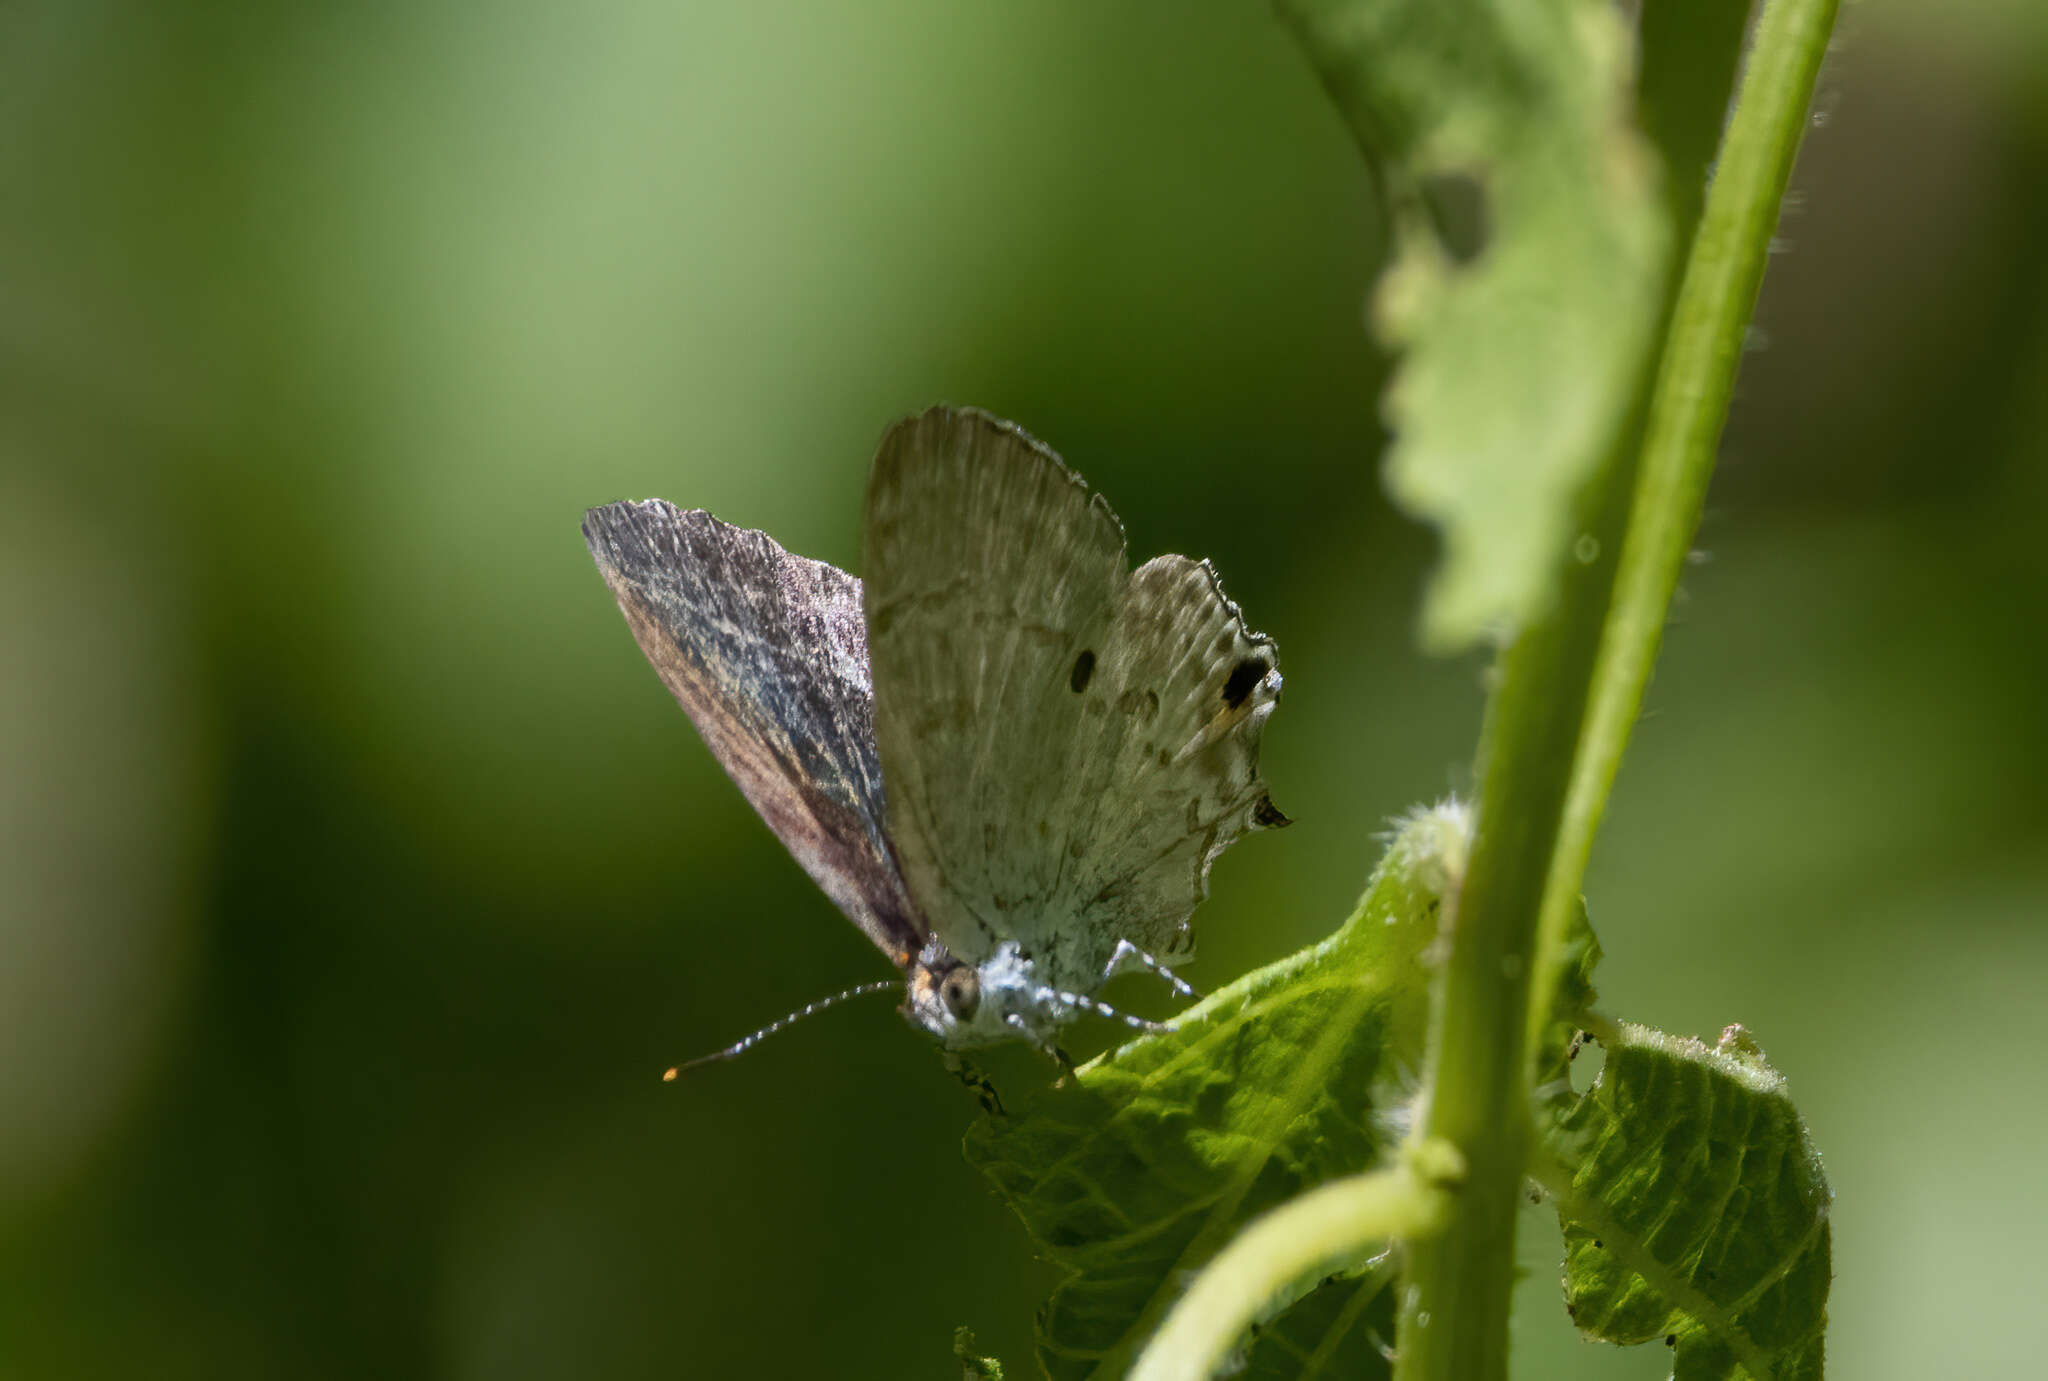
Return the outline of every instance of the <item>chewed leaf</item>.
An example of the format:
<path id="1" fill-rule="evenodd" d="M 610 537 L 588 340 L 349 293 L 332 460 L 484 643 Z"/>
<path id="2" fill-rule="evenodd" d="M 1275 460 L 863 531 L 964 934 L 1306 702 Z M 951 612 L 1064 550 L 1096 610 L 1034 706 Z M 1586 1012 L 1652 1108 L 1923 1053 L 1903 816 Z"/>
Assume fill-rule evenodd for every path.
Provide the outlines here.
<path id="1" fill-rule="evenodd" d="M 1328 940 L 1236 982 L 1176 1018 L 1174 1031 L 1133 1042 L 1084 1067 L 1075 1078 L 1030 1100 L 1012 1117 L 985 1118 L 969 1135 L 965 1151 L 1018 1213 L 1040 1250 L 1069 1274 L 1039 1314 L 1038 1359 L 1051 1378 L 1119 1377 L 1195 1273 L 1251 1219 L 1318 1183 L 1369 1168 L 1394 1139 L 1424 1047 L 1428 982 L 1420 956 L 1437 934 L 1442 904 L 1461 874 L 1470 825 L 1465 808 L 1450 805 L 1419 813 L 1403 826 L 1350 920 Z M 1332 1343 L 1348 1357 L 1360 1342 L 1335 1308 L 1327 1326 L 1346 1325 Z M 1289 1324 L 1286 1336 L 1298 1342 L 1307 1334 Z"/>
<path id="2" fill-rule="evenodd" d="M 1539 1111 L 1553 1120 L 1567 1117 L 1576 1100 L 1570 1081 L 1570 1064 L 1577 1055 L 1582 1029 L 1591 1020 L 1596 991 L 1591 977 L 1603 954 L 1582 900 L 1575 906 L 1560 954 L 1556 956 L 1546 1020 L 1535 1043 L 1535 1098 Z"/>
<path id="3" fill-rule="evenodd" d="M 1572 501 L 1625 424 L 1663 301 L 1669 230 L 1655 191 L 1654 156 L 1632 126 L 1626 37 L 1615 7 L 1605 0 L 1280 0 L 1279 8 L 1384 179 L 1395 230 L 1394 259 L 1380 285 L 1375 309 L 1382 340 L 1405 353 L 1386 400 L 1389 487 L 1400 504 L 1441 528 L 1446 553 L 1423 611 L 1425 641 L 1443 651 L 1517 628 L 1549 602 L 1551 573 L 1569 541 Z"/>
<path id="4" fill-rule="evenodd" d="M 1555 1186 L 1566 1240 L 1566 1305 L 1582 1333 L 1622 1345 L 1667 1339 L 1675 1348 L 1675 1381 L 1818 1381 L 1822 1374 L 1826 1300 L 1831 1280 L 1830 1191 L 1816 1152 L 1778 1074 L 1737 1026 L 1716 1047 L 1626 1024 L 1605 1037 L 1607 1060 L 1594 1086 L 1564 1120 L 1557 1149 L 1569 1164 L 1570 1184 Z"/>

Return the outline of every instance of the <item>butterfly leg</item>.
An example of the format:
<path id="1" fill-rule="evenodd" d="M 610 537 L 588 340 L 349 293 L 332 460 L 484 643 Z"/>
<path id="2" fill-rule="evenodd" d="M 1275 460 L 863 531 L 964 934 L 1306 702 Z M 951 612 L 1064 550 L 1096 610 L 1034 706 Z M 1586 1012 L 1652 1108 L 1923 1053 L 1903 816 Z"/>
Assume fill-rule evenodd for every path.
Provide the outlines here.
<path id="1" fill-rule="evenodd" d="M 1000 1097 L 992 1082 L 972 1063 L 956 1053 L 947 1051 L 944 1058 L 945 1067 L 960 1083 L 974 1093 L 984 1110 L 994 1116 L 1006 1116 L 1006 1110 Z"/>
<path id="2" fill-rule="evenodd" d="M 1064 1050 L 1044 1032 L 1033 1026 L 1022 1014 L 1013 1012 L 1006 1015 L 1005 1021 L 1036 1049 L 1059 1066 L 1064 1074 L 1072 1074 L 1075 1069 L 1074 1063 Z"/>
<path id="3" fill-rule="evenodd" d="M 1114 1008 L 1090 995 L 1046 990 L 1072 1011 L 1086 1011 L 1109 1020 L 1119 1022 L 1135 1030 L 1148 1034 L 1169 1034 L 1178 1029 L 1173 1022 L 1159 1022 Z M 1057 1050 L 1049 1042 L 1033 1037 L 1040 1047 L 1051 1052 Z"/>
<path id="4" fill-rule="evenodd" d="M 1190 1000 L 1199 1000 L 1200 995 L 1174 972 L 1154 957 L 1125 940 L 1120 940 L 1104 970 L 1101 981 L 1106 982 L 1111 978 L 1125 972 L 1147 971 L 1162 979 L 1178 994 Z"/>

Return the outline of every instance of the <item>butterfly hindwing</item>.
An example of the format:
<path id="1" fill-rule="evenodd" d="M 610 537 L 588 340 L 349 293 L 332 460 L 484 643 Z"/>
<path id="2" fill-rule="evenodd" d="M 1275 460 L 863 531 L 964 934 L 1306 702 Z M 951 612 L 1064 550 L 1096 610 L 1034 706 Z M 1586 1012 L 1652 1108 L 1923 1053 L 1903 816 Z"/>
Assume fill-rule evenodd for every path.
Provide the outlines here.
<path id="1" fill-rule="evenodd" d="M 1161 959 L 1176 959 L 1193 951 L 1189 914 L 1206 895 L 1210 862 L 1247 830 L 1286 823 L 1272 806 L 1258 770 L 1259 736 L 1281 687 L 1272 640 L 1248 631 L 1207 563 L 1171 555 L 1152 559 L 1129 575 L 1087 690 L 1082 695 L 1085 727 L 1067 756 L 1066 809 L 1077 819 L 1069 846 L 1072 858 L 1063 875 L 1063 898 L 1086 932 L 1127 939 Z"/>
<path id="2" fill-rule="evenodd" d="M 655 500 L 591 509 L 582 524 L 587 543 L 645 655 L 737 786 L 826 894 L 899 965 L 907 965 L 923 943 L 923 931 L 891 855 L 885 830 L 881 763 L 877 754 L 860 582 L 842 570 L 790 554 L 763 533 L 734 527 L 704 513 Z"/>
<path id="3" fill-rule="evenodd" d="M 1190 912 L 1205 894 L 1209 862 L 1247 829 L 1280 822 L 1257 771 L 1258 734 L 1280 690 L 1272 642 L 1249 632 L 1206 564 L 1165 556 L 1130 572 L 1121 529 L 1110 509 L 1048 450 L 1013 426 L 971 410 L 936 409 L 901 423 L 884 438 L 869 486 L 866 520 L 867 619 L 875 685 L 875 730 L 889 790 L 889 827 L 909 892 L 941 941 L 968 960 L 982 959 L 1003 939 L 1015 940 L 1054 987 L 1090 991 L 1122 939 L 1167 960 L 1191 951 Z"/>

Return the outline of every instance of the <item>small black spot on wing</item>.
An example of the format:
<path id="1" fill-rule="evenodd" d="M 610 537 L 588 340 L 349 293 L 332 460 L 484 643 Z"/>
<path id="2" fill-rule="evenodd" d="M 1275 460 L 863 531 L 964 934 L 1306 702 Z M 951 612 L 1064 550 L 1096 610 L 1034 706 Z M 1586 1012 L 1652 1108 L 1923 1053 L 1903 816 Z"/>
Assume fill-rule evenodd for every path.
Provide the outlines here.
<path id="1" fill-rule="evenodd" d="M 1096 654 L 1091 650 L 1084 650 L 1077 657 L 1070 676 L 1070 687 L 1076 695 L 1085 691 L 1092 677 L 1096 662 Z"/>
<path id="2" fill-rule="evenodd" d="M 1260 828 L 1284 828 L 1293 822 L 1274 805 L 1269 795 L 1261 796 L 1254 808 L 1253 819 L 1256 826 Z"/>
<path id="3" fill-rule="evenodd" d="M 1252 657 L 1240 661 L 1232 670 L 1223 689 L 1223 699 L 1232 710 L 1241 707 L 1252 692 L 1264 679 L 1270 669 L 1270 664 L 1264 658 Z"/>

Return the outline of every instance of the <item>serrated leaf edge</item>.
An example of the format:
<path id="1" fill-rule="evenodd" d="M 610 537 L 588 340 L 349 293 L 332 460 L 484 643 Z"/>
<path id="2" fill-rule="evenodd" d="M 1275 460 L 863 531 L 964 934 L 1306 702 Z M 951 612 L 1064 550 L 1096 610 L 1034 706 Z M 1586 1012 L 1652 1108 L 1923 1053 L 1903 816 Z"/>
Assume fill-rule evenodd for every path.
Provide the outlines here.
<path id="1" fill-rule="evenodd" d="M 1548 1154 L 1538 1157 L 1530 1173 L 1555 1199 L 1560 1219 L 1575 1219 L 1599 1239 L 1602 1250 L 1611 1252 L 1677 1309 L 1727 1345 L 1755 1381 L 1772 1381 L 1774 1370 L 1760 1347 L 1734 1319 L 1744 1307 L 1758 1299 L 1791 1271 L 1831 1222 L 1832 1193 L 1806 1232 L 1770 1271 L 1726 1309 L 1708 1298 L 1688 1281 L 1680 1279 L 1650 1253 L 1638 1235 L 1611 1218 L 1598 1201 L 1578 1194 L 1572 1170 L 1562 1161 Z M 1766 1064 L 1707 1045 L 1694 1038 L 1677 1036 L 1635 1023 L 1618 1022 L 1588 1013 L 1585 1024 L 1606 1046 L 1623 1042 L 1711 1065 L 1758 1094 L 1783 1096 L 1788 1083 L 1782 1074 Z M 1741 1183 L 1740 1161 L 1728 1195 Z M 1655 1152 L 1647 1146 L 1641 1155 Z"/>

